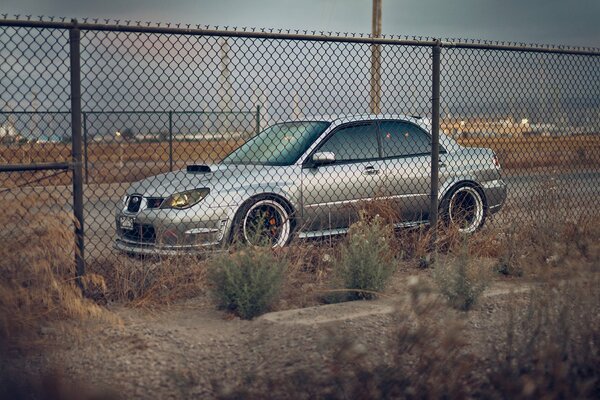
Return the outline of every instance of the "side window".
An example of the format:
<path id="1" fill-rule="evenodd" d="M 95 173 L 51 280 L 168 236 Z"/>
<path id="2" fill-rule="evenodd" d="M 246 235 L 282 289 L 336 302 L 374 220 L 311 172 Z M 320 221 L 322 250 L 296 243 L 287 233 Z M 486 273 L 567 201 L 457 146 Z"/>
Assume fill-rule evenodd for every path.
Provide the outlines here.
<path id="1" fill-rule="evenodd" d="M 362 160 L 379 158 L 376 125 L 372 123 L 356 125 L 347 127 L 343 127 L 338 130 L 320 147 L 318 151 L 323 152 L 334 152 L 337 161 L 345 161 Z"/>
<path id="2" fill-rule="evenodd" d="M 430 153 L 431 149 L 431 140 L 429 135 L 416 125 L 402 121 L 384 121 L 380 123 L 380 129 L 382 141 L 383 157 L 393 157 L 406 156 Z"/>

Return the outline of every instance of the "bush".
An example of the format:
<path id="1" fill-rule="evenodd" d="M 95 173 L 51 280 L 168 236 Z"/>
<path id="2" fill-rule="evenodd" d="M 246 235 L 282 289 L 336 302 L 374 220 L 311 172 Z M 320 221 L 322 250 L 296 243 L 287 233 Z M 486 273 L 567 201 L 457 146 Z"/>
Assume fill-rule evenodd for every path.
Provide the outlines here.
<path id="1" fill-rule="evenodd" d="M 436 264 L 434 272 L 434 278 L 441 292 L 447 299 L 450 305 L 455 308 L 461 310 L 466 311 L 472 308 L 476 303 L 478 299 L 485 289 L 487 285 L 489 277 L 483 267 L 472 262 L 470 258 L 467 243 L 465 242 L 458 256 L 453 260 Z M 450 260 L 450 258 L 445 259 Z"/>
<path id="2" fill-rule="evenodd" d="M 391 242 L 393 234 L 393 228 L 383 222 L 382 218 L 377 215 L 370 220 L 366 218 L 365 214 L 361 212 L 361 217 L 359 221 L 351 226 L 346 241 L 340 246 L 340 254 L 336 261 L 335 269 L 339 279 L 344 288 L 351 290 L 344 297 L 349 300 L 373 298 L 377 292 L 383 291 L 395 269 L 395 262 Z"/>
<path id="3" fill-rule="evenodd" d="M 255 247 L 248 247 L 226 255 L 216 257 L 209 265 L 208 277 L 211 284 L 213 295 L 219 306 L 235 313 L 245 319 L 251 319 L 267 311 L 272 305 L 279 294 L 287 264 L 286 260 L 275 255 L 271 249 Z"/>

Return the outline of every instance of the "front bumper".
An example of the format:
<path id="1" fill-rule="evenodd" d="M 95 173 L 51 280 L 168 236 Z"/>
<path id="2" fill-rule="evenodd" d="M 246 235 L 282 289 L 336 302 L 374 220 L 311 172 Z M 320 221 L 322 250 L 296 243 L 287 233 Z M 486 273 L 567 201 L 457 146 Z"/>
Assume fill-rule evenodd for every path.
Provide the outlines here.
<path id="1" fill-rule="evenodd" d="M 224 210 L 218 209 L 211 209 L 209 213 L 192 212 L 191 210 L 145 210 L 136 214 L 129 213 L 123 210 L 118 211 L 115 218 L 116 230 L 116 236 L 114 242 L 114 249 L 127 253 L 149 255 L 175 255 L 185 253 L 198 252 L 205 248 L 218 246 L 223 243 L 229 228 L 230 219 Z M 129 219 L 130 227 L 126 229 L 120 225 L 124 219 Z"/>
<path id="2" fill-rule="evenodd" d="M 201 252 L 204 249 L 211 248 L 219 246 L 220 242 L 204 243 L 198 245 L 178 246 L 142 244 L 138 242 L 127 241 L 117 237 L 114 242 L 113 248 L 121 252 L 131 254 L 150 255 L 174 256 Z"/>

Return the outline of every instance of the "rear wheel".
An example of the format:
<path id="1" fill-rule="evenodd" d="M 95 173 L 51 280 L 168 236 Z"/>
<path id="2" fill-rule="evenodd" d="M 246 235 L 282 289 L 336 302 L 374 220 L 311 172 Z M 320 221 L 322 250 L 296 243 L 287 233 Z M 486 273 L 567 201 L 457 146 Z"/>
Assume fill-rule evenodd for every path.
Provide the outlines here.
<path id="1" fill-rule="evenodd" d="M 269 198 L 264 198 L 248 204 L 241 208 L 237 225 L 239 239 L 241 239 L 247 244 L 272 247 L 283 247 L 290 241 L 292 228 L 289 208 L 277 200 Z"/>
<path id="2" fill-rule="evenodd" d="M 459 232 L 469 234 L 474 232 L 484 224 L 486 213 L 484 198 L 482 194 L 475 186 L 465 185 L 456 188 L 446 197 L 441 208 L 446 220 L 450 225 L 457 227 Z"/>

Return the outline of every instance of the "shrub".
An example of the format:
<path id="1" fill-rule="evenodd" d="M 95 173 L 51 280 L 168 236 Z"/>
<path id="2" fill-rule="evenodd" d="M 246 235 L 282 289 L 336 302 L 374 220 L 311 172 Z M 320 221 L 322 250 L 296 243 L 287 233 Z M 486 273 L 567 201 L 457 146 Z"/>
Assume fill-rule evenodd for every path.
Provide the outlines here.
<path id="1" fill-rule="evenodd" d="M 376 292 L 383 292 L 395 268 L 395 261 L 391 244 L 393 230 L 391 226 L 384 223 L 382 218 L 378 215 L 368 220 L 365 214 L 361 212 L 361 217 L 359 221 L 351 226 L 346 241 L 340 246 L 340 254 L 336 261 L 335 269 L 339 279 L 344 288 L 352 290 L 347 293 L 345 297 L 349 300 L 374 298 Z"/>
<path id="2" fill-rule="evenodd" d="M 275 255 L 271 249 L 256 247 L 247 247 L 230 254 L 218 256 L 209 263 L 208 279 L 212 285 L 212 292 L 219 306 L 232 311 L 244 319 L 251 319 L 267 311 L 272 305 L 279 294 L 287 264 L 285 259 Z"/>
<path id="3" fill-rule="evenodd" d="M 482 266 L 472 261 L 469 255 L 468 247 L 466 241 L 457 257 L 453 258 L 447 257 L 445 262 L 438 263 L 435 267 L 434 274 L 434 278 L 441 292 L 447 299 L 450 305 L 455 308 L 461 310 L 466 311 L 472 308 L 476 303 L 478 299 L 485 289 L 488 282 L 488 275 Z"/>

